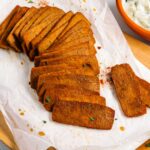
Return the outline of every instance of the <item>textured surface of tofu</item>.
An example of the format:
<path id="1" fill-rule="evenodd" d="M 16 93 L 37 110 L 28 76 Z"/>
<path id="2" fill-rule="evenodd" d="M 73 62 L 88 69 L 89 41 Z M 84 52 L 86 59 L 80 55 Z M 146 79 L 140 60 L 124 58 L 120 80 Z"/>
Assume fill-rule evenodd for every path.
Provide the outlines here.
<path id="1" fill-rule="evenodd" d="M 144 103 L 142 102 L 140 92 L 139 83 L 137 78 L 130 66 L 127 64 L 120 64 L 122 65 L 117 65 L 113 67 L 111 72 L 114 85 L 115 86 L 116 94 L 121 105 L 123 111 L 125 115 L 129 117 L 133 117 L 140 116 L 146 113 L 146 107 Z"/>
<path id="2" fill-rule="evenodd" d="M 57 122 L 67 124 L 80 126 L 89 128 L 102 129 L 106 130 L 111 129 L 114 121 L 114 117 L 115 113 L 114 110 L 108 107 L 97 104 L 86 103 L 80 102 L 75 102 L 61 101 L 57 101 L 53 109 L 52 115 L 52 119 Z"/>
<path id="3" fill-rule="evenodd" d="M 57 101 L 65 100 L 66 101 L 72 101 L 85 102 L 94 103 L 102 105 L 106 105 L 106 102 L 104 98 L 100 96 L 98 92 L 96 92 L 84 89 L 83 88 L 78 86 L 78 87 L 66 85 L 56 85 L 54 84 L 50 86 L 49 87 L 45 92 L 42 98 L 41 96 L 40 99 L 41 97 L 40 101 L 43 102 L 44 106 L 48 111 L 52 110 L 53 107 Z"/>

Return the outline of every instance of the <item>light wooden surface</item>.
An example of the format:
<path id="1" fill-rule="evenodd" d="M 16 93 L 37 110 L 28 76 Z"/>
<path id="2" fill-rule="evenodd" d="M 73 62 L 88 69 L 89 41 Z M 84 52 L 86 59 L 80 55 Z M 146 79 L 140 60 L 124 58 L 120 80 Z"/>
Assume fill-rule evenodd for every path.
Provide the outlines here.
<path id="1" fill-rule="evenodd" d="M 133 52 L 139 61 L 140 61 L 146 66 L 149 68 L 150 68 L 150 46 L 147 45 L 141 42 L 126 34 L 125 35 L 125 36 L 130 46 L 133 51 Z M 0 139 L 6 144 L 13 150 L 18 150 L 16 145 L 13 139 L 12 135 L 7 126 L 5 123 L 4 119 L 1 113 L 0 114 Z M 141 150 L 145 150 L 147 149 L 143 149 Z"/>

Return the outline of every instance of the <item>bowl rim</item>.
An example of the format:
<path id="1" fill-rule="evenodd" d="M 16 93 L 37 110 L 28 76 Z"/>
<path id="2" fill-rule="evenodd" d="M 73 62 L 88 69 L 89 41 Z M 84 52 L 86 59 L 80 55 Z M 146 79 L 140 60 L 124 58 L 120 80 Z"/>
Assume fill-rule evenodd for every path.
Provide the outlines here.
<path id="1" fill-rule="evenodd" d="M 124 9 L 122 4 L 122 0 L 116 0 L 117 5 L 118 9 L 120 12 L 123 18 L 127 20 L 131 25 L 131 26 L 135 28 L 141 32 L 143 32 L 145 34 L 149 34 L 150 36 L 150 31 L 148 30 L 147 30 L 136 23 L 129 17 Z"/>

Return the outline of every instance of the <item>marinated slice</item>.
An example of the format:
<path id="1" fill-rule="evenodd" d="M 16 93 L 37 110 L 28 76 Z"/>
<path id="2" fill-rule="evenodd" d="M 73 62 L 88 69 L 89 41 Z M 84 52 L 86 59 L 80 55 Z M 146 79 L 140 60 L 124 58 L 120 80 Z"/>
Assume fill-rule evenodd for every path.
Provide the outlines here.
<path id="1" fill-rule="evenodd" d="M 1 38 L 0 42 L 0 46 L 3 48 L 9 49 L 8 48 L 10 47 L 7 41 L 6 40 L 8 36 L 16 24 L 24 15 L 27 11 L 29 9 L 26 7 L 23 7 L 19 8 L 15 15 L 14 15 L 9 23 L 9 24 L 5 30 Z"/>
<path id="2" fill-rule="evenodd" d="M 49 111 L 51 111 L 57 100 L 58 101 L 64 100 L 67 101 L 72 101 L 85 102 L 94 103 L 102 105 L 106 105 L 106 102 L 104 98 L 100 96 L 98 92 L 96 92 L 84 89 L 81 87 L 70 86 L 60 85 L 51 85 L 46 91 L 44 95 L 44 98 L 43 103 L 45 108 Z"/>
<path id="3" fill-rule="evenodd" d="M 15 51 L 20 52 L 20 50 L 21 52 L 20 47 L 19 47 L 15 44 L 19 42 L 17 40 L 14 35 L 14 34 L 17 29 L 21 29 L 20 28 L 25 21 L 28 17 L 28 16 L 32 15 L 30 14 L 36 10 L 33 6 L 32 8 L 29 9 L 22 18 L 18 21 L 13 29 L 10 33 L 7 38 L 7 41 L 9 44 Z"/>
<path id="4" fill-rule="evenodd" d="M 100 105 L 101 104 L 94 104 L 82 102 L 57 101 L 57 102 L 54 106 L 52 114 L 52 117 L 53 121 L 58 121 L 56 122 L 67 124 L 80 126 L 89 128 L 102 129 L 107 130 L 111 129 L 114 121 L 114 117 L 115 113 L 114 110 L 108 107 Z"/>
<path id="5" fill-rule="evenodd" d="M 10 13 L 6 18 L 0 25 L 0 40 L 1 38 L 1 37 L 5 30 L 9 24 L 9 23 L 14 16 L 18 11 L 20 8 L 21 7 L 17 5 Z"/>
<path id="6" fill-rule="evenodd" d="M 39 24 L 33 27 L 24 34 L 23 39 L 25 42 L 27 49 L 29 49 L 30 43 L 36 36 L 40 34 L 42 30 L 46 28 L 47 26 L 51 25 L 52 22 L 56 19 L 55 16 L 59 16 L 60 14 L 60 18 L 64 13 L 62 10 L 55 7 L 49 7 L 49 11 L 46 18 Z"/>
<path id="7" fill-rule="evenodd" d="M 68 25 L 65 29 L 60 35 L 58 38 L 59 39 L 68 31 L 77 23 L 82 20 L 84 20 L 90 27 L 90 23 L 87 19 L 82 13 L 78 12 L 71 18 L 71 19 Z"/>
<path id="8" fill-rule="evenodd" d="M 86 56 L 95 55 L 96 53 L 96 49 L 94 47 L 90 47 L 88 42 L 86 42 L 72 47 L 64 48 L 59 48 L 54 51 L 50 52 L 44 53 L 40 56 L 36 56 L 34 60 L 34 62 L 35 66 L 39 66 L 41 60 L 44 59 L 62 58 L 63 58 L 67 56 L 69 57 L 70 56 L 76 55 L 81 56 L 85 55 Z"/>
<path id="9" fill-rule="evenodd" d="M 150 83 L 149 83 L 146 81 L 142 79 L 138 78 L 139 82 L 139 86 L 141 97 L 142 102 L 147 106 L 150 107 Z"/>
<path id="10" fill-rule="evenodd" d="M 49 66 L 33 67 L 31 71 L 31 87 L 35 89 L 36 89 L 37 85 L 37 82 L 40 75 L 50 73 L 53 75 L 60 75 L 75 74 L 80 75 L 78 74 L 83 75 L 92 75 L 94 76 L 98 74 L 94 72 L 88 67 L 84 67 L 80 68 L 74 66 L 74 67 L 65 66 L 60 64 L 61 65 L 53 65 L 53 67 Z"/>
<path id="11" fill-rule="evenodd" d="M 32 17 L 38 13 L 39 9 L 35 8 L 36 7 L 31 7 L 28 11 L 24 16 L 22 19 L 23 21 L 21 23 L 14 32 L 14 34 L 18 39 L 20 42 L 20 34 L 22 29 L 25 28 L 26 24 L 27 26 L 30 21 L 31 21 Z"/>
<path id="12" fill-rule="evenodd" d="M 74 67 L 74 66 L 78 68 L 82 68 L 89 69 L 94 72 L 96 73 L 94 74 L 99 74 L 99 67 L 98 62 L 95 56 L 90 56 L 92 57 L 86 56 L 82 56 L 82 58 L 79 56 L 74 56 L 70 57 L 60 58 L 48 59 L 43 59 L 40 64 L 40 66 L 49 66 L 53 67 L 55 65 L 60 65 L 58 64 L 68 67 Z"/>
<path id="13" fill-rule="evenodd" d="M 66 13 L 62 18 L 56 25 L 48 35 L 39 43 L 38 48 L 38 52 L 40 53 L 44 51 L 50 47 L 56 39 L 66 27 L 68 25 L 69 21 L 73 15 L 74 14 L 70 11 L 71 12 Z"/>
<path id="14" fill-rule="evenodd" d="M 133 117 L 140 116 L 146 113 L 146 108 L 145 104 L 143 104 L 140 94 L 140 92 L 138 80 L 130 66 L 127 64 L 120 64 L 122 65 L 117 65 L 113 67 L 112 68 L 111 75 L 112 73 L 112 78 L 115 88 L 118 99 L 121 105 L 123 111 L 125 115 L 129 117 Z"/>
<path id="15" fill-rule="evenodd" d="M 32 15 L 32 19 L 31 17 L 30 22 L 29 20 L 21 31 L 20 34 L 21 39 L 22 38 L 25 32 L 31 28 L 32 24 L 34 24 L 35 21 L 44 13 L 45 13 L 45 12 L 47 8 L 48 7 L 43 7 L 39 8 L 36 14 Z"/>
<path id="16" fill-rule="evenodd" d="M 100 87 L 99 81 L 98 77 L 94 76 L 75 75 L 56 76 L 49 76 L 49 79 L 45 79 L 43 75 L 41 75 L 38 80 L 37 87 L 37 92 L 40 98 L 43 94 L 44 94 L 45 90 L 49 88 L 50 86 L 54 84 L 59 84 L 57 85 L 61 84 L 71 86 L 77 87 L 81 87 L 88 90 L 94 91 L 99 93 Z"/>

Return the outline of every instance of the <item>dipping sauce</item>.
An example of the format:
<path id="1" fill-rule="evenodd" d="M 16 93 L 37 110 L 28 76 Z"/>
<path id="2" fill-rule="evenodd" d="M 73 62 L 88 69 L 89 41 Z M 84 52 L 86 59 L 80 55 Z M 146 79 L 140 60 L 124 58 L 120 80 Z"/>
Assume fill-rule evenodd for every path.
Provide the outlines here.
<path id="1" fill-rule="evenodd" d="M 150 0 L 122 0 L 122 3 L 125 11 L 130 18 L 137 24 L 143 28 L 147 30 L 150 30 Z"/>

